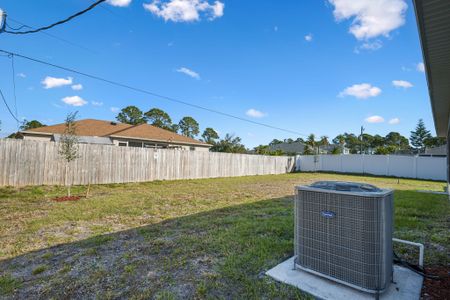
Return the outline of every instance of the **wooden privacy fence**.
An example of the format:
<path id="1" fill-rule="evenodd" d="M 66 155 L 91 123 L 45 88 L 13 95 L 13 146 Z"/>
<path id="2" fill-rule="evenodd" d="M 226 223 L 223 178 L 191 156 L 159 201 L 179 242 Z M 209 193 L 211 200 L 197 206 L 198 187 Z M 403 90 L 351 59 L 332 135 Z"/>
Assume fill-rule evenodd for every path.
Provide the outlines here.
<path id="1" fill-rule="evenodd" d="M 51 142 L 45 142 L 24 140 L 2 139 L 0 143 L 0 186 L 50 185 L 81 184 L 98 184 L 153 181 L 158 180 L 191 179 L 287 173 L 293 171 L 295 164 L 295 157 L 284 157 L 192 151 L 165 149 L 153 149 L 84 144 L 79 145 L 79 158 L 67 165 L 58 152 L 58 144 Z"/>

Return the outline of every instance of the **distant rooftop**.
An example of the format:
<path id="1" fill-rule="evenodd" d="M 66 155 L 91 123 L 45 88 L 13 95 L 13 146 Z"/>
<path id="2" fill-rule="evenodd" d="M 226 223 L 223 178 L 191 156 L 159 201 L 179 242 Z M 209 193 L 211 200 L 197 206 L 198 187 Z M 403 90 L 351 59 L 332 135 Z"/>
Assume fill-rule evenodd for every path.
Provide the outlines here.
<path id="1" fill-rule="evenodd" d="M 147 140 L 167 142 L 186 144 L 193 144 L 201 146 L 209 147 L 212 145 L 163 129 L 147 124 L 132 125 L 123 123 L 100 120 L 92 119 L 84 119 L 75 122 L 76 124 L 76 133 L 78 136 L 89 137 L 110 137 Z M 63 134 L 66 127 L 64 123 L 53 125 L 22 131 L 25 133 L 58 134 Z"/>

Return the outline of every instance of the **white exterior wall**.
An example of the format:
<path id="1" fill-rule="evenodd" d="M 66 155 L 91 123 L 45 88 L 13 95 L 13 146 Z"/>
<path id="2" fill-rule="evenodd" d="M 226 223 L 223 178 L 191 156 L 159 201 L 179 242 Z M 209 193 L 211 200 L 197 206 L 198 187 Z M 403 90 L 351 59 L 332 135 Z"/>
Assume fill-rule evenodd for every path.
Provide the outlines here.
<path id="1" fill-rule="evenodd" d="M 148 143 L 152 143 L 160 145 L 166 145 L 170 147 L 170 148 L 174 147 L 178 147 L 182 149 L 183 150 L 187 150 L 192 151 L 190 147 L 194 147 L 195 151 L 209 151 L 209 147 L 202 147 L 194 145 L 190 146 L 191 145 L 178 144 L 170 143 L 172 144 L 161 142 L 155 142 L 144 140 L 129 140 L 125 139 L 113 138 L 112 141 L 114 145 L 118 146 L 119 142 L 123 142 L 128 143 L 129 141 L 136 142 Z"/>
<path id="2" fill-rule="evenodd" d="M 24 135 L 23 139 L 25 140 L 29 140 L 40 141 L 50 142 L 52 137 L 51 135 L 45 136 L 47 135 L 34 135 L 26 134 L 28 135 Z"/>
<path id="3" fill-rule="evenodd" d="M 447 180 L 447 165 L 445 157 L 432 157 L 410 156 L 388 155 L 311 155 L 301 156 L 296 156 L 296 171 L 324 171 L 344 173 L 370 174 L 374 175 L 437 180 Z"/>

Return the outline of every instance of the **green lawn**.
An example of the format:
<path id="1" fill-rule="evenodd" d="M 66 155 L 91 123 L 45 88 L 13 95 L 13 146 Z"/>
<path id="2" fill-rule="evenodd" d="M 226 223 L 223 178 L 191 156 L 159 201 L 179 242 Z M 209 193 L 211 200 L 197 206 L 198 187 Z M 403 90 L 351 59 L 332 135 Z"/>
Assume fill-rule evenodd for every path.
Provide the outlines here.
<path id="1" fill-rule="evenodd" d="M 444 195 L 420 193 L 416 190 L 443 191 L 444 183 L 401 179 L 306 173 L 282 175 L 156 182 L 137 184 L 105 185 L 92 186 L 89 198 L 73 202 L 55 202 L 50 199 L 65 194 L 65 189 L 58 187 L 0 188 L 0 287 L 0 297 L 31 298 L 131 298 L 140 299 L 211 298 L 306 298 L 296 290 L 265 277 L 264 272 L 293 254 L 293 191 L 296 184 L 308 184 L 317 180 L 347 180 L 364 182 L 395 189 L 395 237 L 421 242 L 426 245 L 426 265 L 445 265 L 449 263 L 450 238 L 449 227 L 450 203 Z M 405 248 L 397 249 L 412 261 L 414 253 Z M 74 187 L 74 194 L 85 194 L 85 187 Z"/>

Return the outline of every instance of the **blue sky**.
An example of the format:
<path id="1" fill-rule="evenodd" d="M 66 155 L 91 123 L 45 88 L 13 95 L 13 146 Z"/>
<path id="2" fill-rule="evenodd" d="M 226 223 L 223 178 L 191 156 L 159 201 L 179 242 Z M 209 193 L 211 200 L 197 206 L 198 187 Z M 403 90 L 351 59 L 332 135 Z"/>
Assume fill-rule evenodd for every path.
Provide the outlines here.
<path id="1" fill-rule="evenodd" d="M 210 0 L 113 0 L 70 22 L 47 31 L 68 43 L 43 34 L 18 35 L 0 34 L 0 48 L 76 69 L 175 98 L 238 116 L 307 134 L 326 135 L 332 138 L 343 132 L 358 132 L 362 124 L 370 134 L 385 134 L 393 130 L 408 136 L 420 117 L 434 134 L 434 129 L 425 75 L 420 69 L 422 57 L 412 2 L 408 0 L 331 0 L 327 1 L 307 0 L 302 1 Z M 167 111 L 175 122 L 188 114 L 200 122 L 201 129 L 213 126 L 220 134 L 233 133 L 241 137 L 247 148 L 269 143 L 273 138 L 281 139 L 299 136 L 250 124 L 114 86 L 60 70 L 15 58 L 18 117 L 36 119 L 48 124 L 61 123 L 68 112 L 79 110 L 79 117 L 113 120 L 117 114 L 116 109 L 135 104 L 145 112 L 155 106 Z M 37 27 L 49 24 L 84 8 L 93 2 L 88 0 L 52 0 L 30 1 L 3 0 L 0 6 L 8 15 L 8 25 L 19 27 L 15 20 Z M 0 87 L 10 105 L 14 107 L 11 59 L 0 55 Z M 0 102 L 1 134 L 16 131 L 16 123 Z"/>

